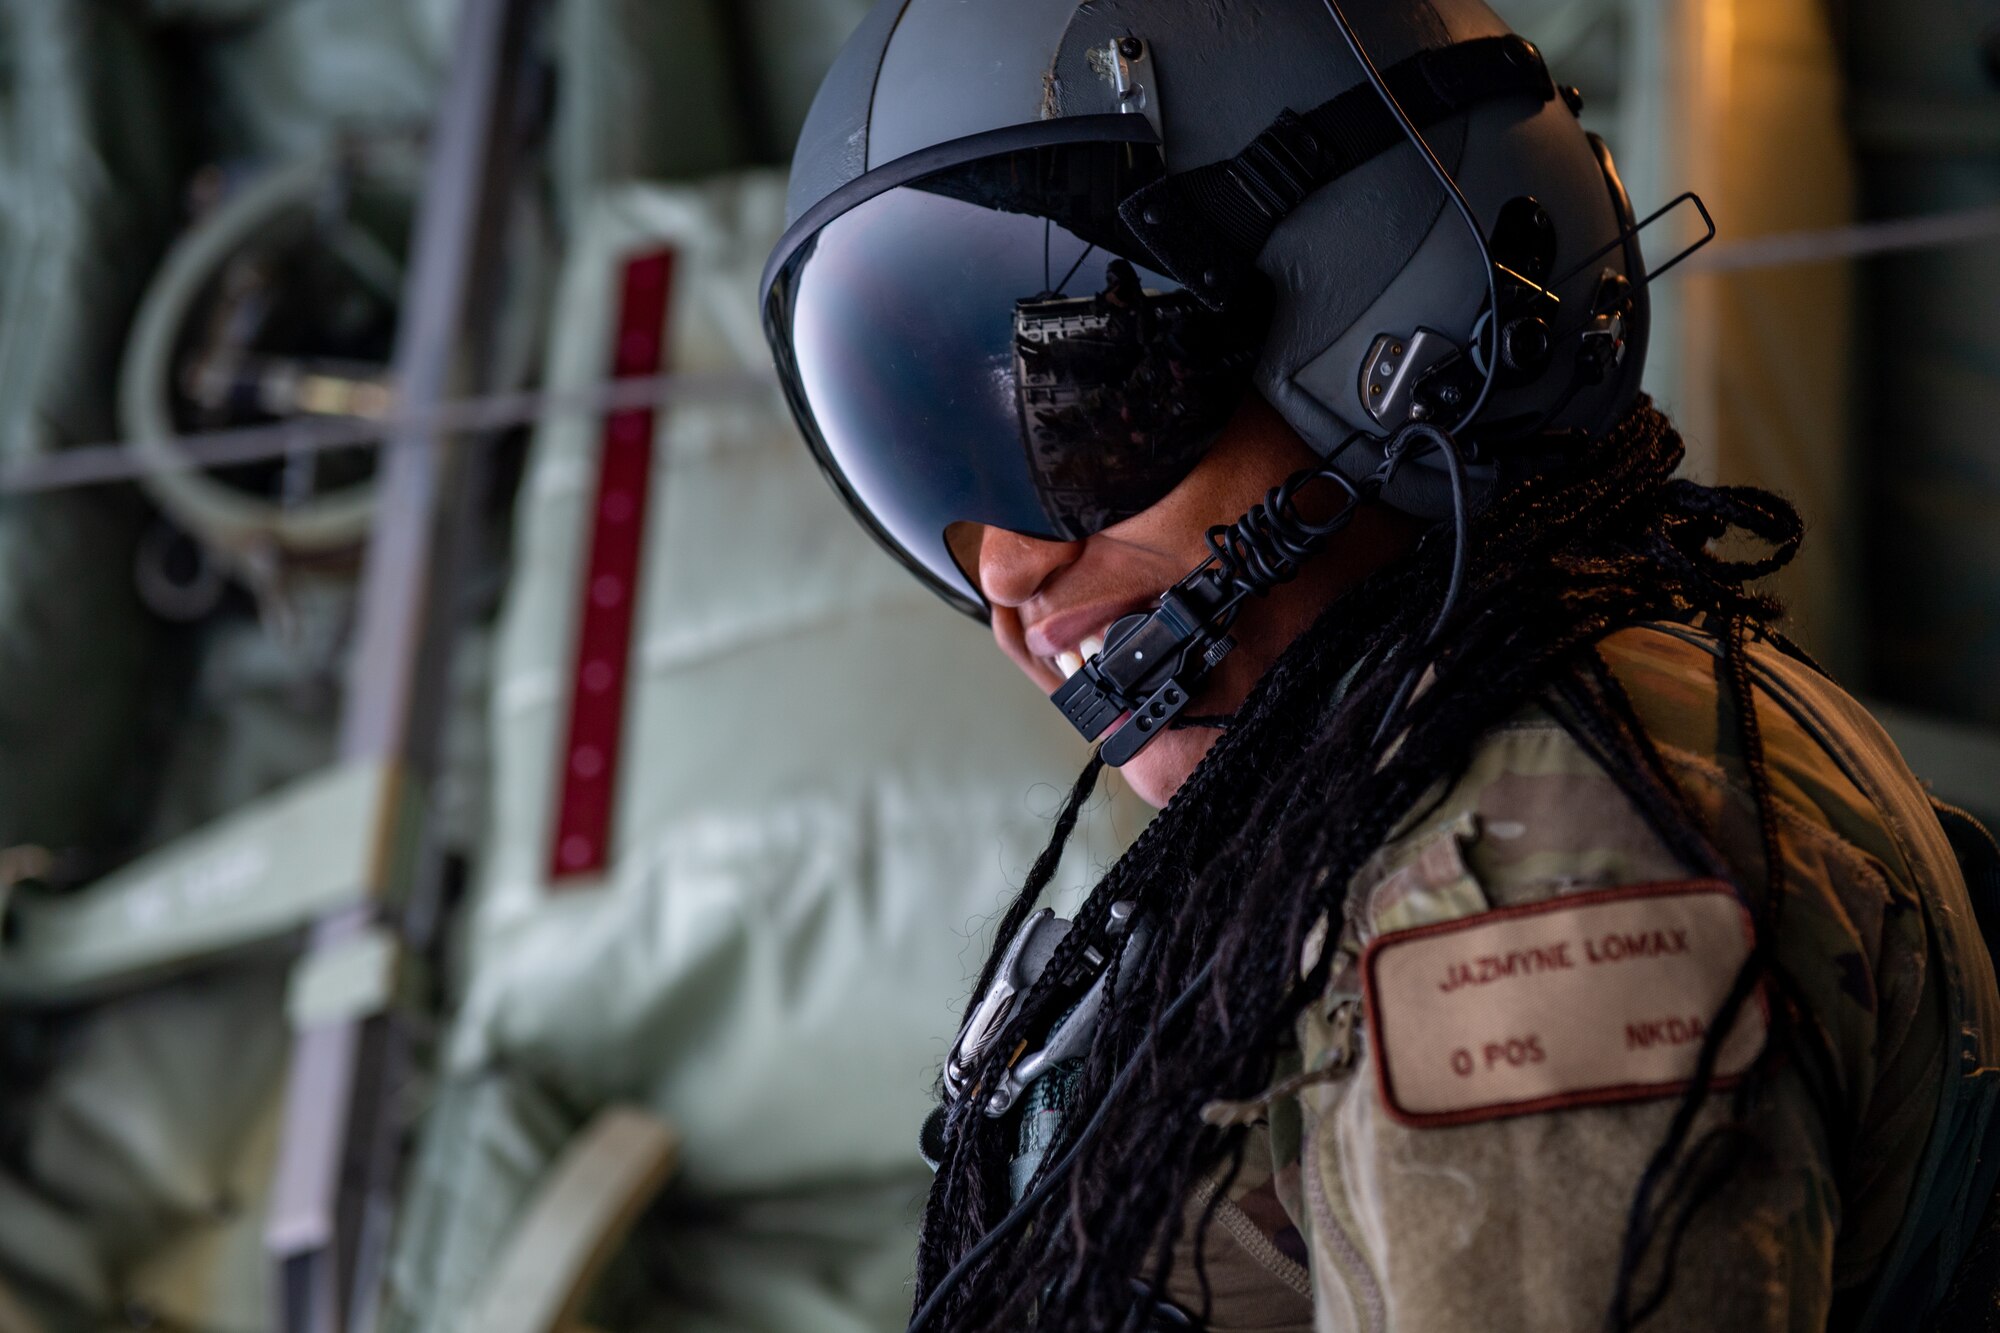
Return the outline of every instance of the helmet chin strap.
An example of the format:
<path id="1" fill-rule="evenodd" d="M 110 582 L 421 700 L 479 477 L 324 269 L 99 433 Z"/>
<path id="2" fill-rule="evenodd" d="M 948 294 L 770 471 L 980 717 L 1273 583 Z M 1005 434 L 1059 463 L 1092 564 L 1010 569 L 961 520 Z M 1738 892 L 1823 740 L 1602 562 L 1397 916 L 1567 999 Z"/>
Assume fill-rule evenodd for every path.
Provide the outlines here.
<path id="1" fill-rule="evenodd" d="M 1160 735 L 1177 727 L 1227 725 L 1224 719 L 1182 716 L 1205 679 L 1236 645 L 1229 632 L 1247 601 L 1295 578 L 1305 561 L 1321 553 L 1411 457 L 1433 449 L 1442 455 L 1453 484 L 1455 535 L 1454 575 L 1437 623 L 1441 624 L 1455 602 L 1462 579 L 1465 549 L 1466 503 L 1460 454 L 1450 433 L 1431 423 L 1409 423 L 1391 437 L 1377 471 L 1356 483 L 1332 466 L 1341 449 L 1320 466 L 1296 473 L 1234 523 L 1211 528 L 1205 536 L 1211 555 L 1163 594 L 1154 610 L 1122 618 L 1108 629 L 1105 646 L 1051 695 L 1051 701 L 1088 742 L 1105 738 L 1100 754 L 1107 764 L 1121 768 Z M 1299 494 L 1317 480 L 1332 483 L 1347 492 L 1348 502 L 1324 522 L 1310 522 L 1296 508 Z"/>

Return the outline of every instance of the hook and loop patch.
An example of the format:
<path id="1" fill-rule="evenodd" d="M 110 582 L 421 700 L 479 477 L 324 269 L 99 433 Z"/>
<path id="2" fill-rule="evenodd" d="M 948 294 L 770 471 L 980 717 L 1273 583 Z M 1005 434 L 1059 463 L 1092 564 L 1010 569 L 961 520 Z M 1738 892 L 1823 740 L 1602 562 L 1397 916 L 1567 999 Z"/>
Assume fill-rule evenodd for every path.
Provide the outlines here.
<path id="1" fill-rule="evenodd" d="M 1415 1127 L 1449 1126 L 1561 1108 L 1665 1097 L 1685 1091 L 1710 1027 L 1754 945 L 1754 923 L 1732 889 L 1719 881 L 1693 881 L 1582 893 L 1381 935 L 1363 955 L 1364 1002 L 1381 1098 L 1394 1120 Z M 1770 1018 L 1762 985 L 1742 1007 L 1719 1052 L 1713 1086 L 1726 1087 L 1751 1067 L 1764 1046 Z"/>

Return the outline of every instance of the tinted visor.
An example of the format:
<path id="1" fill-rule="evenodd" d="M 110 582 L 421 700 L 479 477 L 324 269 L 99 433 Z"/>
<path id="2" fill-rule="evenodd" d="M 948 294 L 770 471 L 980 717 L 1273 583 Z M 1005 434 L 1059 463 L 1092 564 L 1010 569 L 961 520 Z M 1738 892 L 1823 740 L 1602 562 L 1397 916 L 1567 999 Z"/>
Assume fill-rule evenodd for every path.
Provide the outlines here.
<path id="1" fill-rule="evenodd" d="M 1118 204 L 1162 173 L 1158 149 L 1148 143 L 1096 142 L 1027 148 L 981 157 L 870 195 L 780 251 L 767 296 L 766 324 L 794 412 L 823 467 L 877 537 L 948 600 L 978 614 L 985 602 L 952 553 L 948 532 L 955 524 L 985 524 L 1049 539 L 1079 539 L 1149 507 L 1186 477 L 1241 400 L 1263 336 L 1262 322 L 1213 311 L 1158 272 L 1119 220 Z"/>

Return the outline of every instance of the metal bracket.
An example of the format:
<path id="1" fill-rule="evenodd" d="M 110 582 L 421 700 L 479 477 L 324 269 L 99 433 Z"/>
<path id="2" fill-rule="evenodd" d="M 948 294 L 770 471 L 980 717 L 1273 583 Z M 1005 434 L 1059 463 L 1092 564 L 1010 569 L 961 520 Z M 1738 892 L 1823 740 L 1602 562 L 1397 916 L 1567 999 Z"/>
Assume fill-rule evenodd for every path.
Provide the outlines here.
<path id="1" fill-rule="evenodd" d="M 1092 65 L 1100 70 L 1113 85 L 1121 112 L 1142 114 L 1148 119 L 1163 146 L 1165 141 L 1158 86 L 1149 43 L 1137 36 L 1126 36 L 1113 41 L 1100 52 L 1093 52 Z"/>
<path id="2" fill-rule="evenodd" d="M 1428 372 L 1461 352 L 1459 348 L 1447 335 L 1421 327 L 1408 336 L 1384 334 L 1376 338 L 1362 364 L 1359 386 L 1360 402 L 1374 420 L 1392 431 L 1410 419 L 1417 384 Z"/>
<path id="3" fill-rule="evenodd" d="M 439 408 L 469 381 L 474 390 L 491 359 L 480 335 L 499 287 L 488 276 L 505 226 L 497 220 L 530 125 L 523 111 L 537 20 L 547 0 L 466 0 L 459 8 L 452 69 L 435 121 L 397 339 L 394 379 L 408 419 L 389 434 L 381 459 L 376 515 L 367 551 L 341 738 L 343 760 L 389 766 L 421 786 L 436 772 L 456 630 L 489 465 L 485 450 L 456 448 Z M 284 1333 L 369 1333 L 376 1325 L 405 1131 L 403 1102 L 424 1036 L 412 1016 L 394 1010 L 327 1015 L 294 1038 L 264 1243 L 275 1268 L 272 1326 Z M 312 927 L 302 968 L 366 955 L 366 940 L 387 929 L 419 958 L 434 946 L 444 872 L 443 849 L 425 809 L 384 801 L 362 838 L 377 852 L 368 877 L 374 900 L 325 914 Z"/>

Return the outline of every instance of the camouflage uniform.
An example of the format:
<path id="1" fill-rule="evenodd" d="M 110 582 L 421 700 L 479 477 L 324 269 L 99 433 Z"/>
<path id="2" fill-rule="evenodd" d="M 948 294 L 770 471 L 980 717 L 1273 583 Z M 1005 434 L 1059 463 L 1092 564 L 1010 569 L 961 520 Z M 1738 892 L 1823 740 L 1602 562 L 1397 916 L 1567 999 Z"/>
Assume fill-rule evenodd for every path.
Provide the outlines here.
<path id="1" fill-rule="evenodd" d="M 1595 1331 L 1609 1307 L 1633 1189 L 1680 1101 L 1671 1088 L 1617 1103 L 1499 1115 L 1449 1127 L 1412 1127 L 1390 1112 L 1371 1040 L 1360 962 L 1369 943 L 1415 929 L 1475 926 L 1508 909 L 1612 888 L 1690 880 L 1617 784 L 1550 715 L 1533 707 L 1480 741 L 1464 775 L 1357 875 L 1328 991 L 1301 1015 L 1287 1080 L 1234 1115 L 1254 1122 L 1248 1160 L 1203 1242 L 1212 1330 Z M 1995 1014 L 1993 970 L 1983 950 L 1956 945 L 1957 969 L 1940 964 L 1935 914 L 1966 911 L 1958 868 L 1868 796 L 1782 703 L 1865 731 L 1850 700 L 1799 665 L 1760 645 L 1752 653 L 1787 880 L 1777 955 L 1825 1038 L 1835 1087 L 1815 1097 L 1803 1057 L 1774 1060 L 1747 1113 L 1757 1144 L 1688 1231 L 1666 1303 L 1649 1328 L 1821 1331 L 1834 1311 L 1848 1317 L 1895 1240 L 1931 1131 L 1947 1066 L 1946 1013 Z M 1712 641 L 1680 626 L 1630 628 L 1602 646 L 1678 785 L 1756 906 L 1765 880 L 1757 821 Z M 1190 1241 L 1184 1241 L 1171 1293 L 1185 1310 L 1204 1308 Z M 1917 791 L 1900 762 L 1882 762 L 1862 781 L 1876 793 Z M 1729 1097 L 1711 1096 L 1694 1135 L 1726 1116 Z M 1948 1009 L 1944 972 L 1964 981 Z"/>

